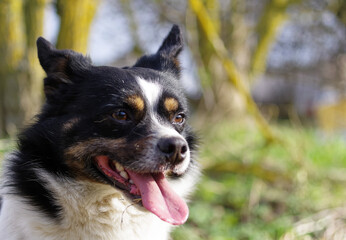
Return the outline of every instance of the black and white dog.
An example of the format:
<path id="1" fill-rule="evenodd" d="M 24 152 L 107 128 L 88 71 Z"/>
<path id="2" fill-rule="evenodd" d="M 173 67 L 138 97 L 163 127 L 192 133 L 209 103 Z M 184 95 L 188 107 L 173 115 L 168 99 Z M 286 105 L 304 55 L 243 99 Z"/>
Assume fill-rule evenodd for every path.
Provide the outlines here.
<path id="1" fill-rule="evenodd" d="M 185 201 L 187 196 L 195 184 L 198 176 L 198 168 L 194 158 L 196 143 L 195 137 L 186 122 L 188 117 L 187 101 L 179 84 L 180 70 L 178 56 L 182 49 L 182 37 L 179 27 L 174 25 L 156 54 L 142 56 L 133 67 L 119 68 L 103 66 L 93 66 L 89 58 L 70 50 L 57 50 L 49 42 L 42 38 L 37 39 L 38 55 L 41 64 L 47 75 L 44 80 L 45 104 L 35 123 L 20 134 L 18 151 L 9 156 L 4 165 L 1 191 L 2 205 L 0 215 L 0 240 L 16 239 L 140 239 L 161 240 L 169 238 L 169 233 L 173 225 L 183 224 L 188 218 L 188 208 Z"/>

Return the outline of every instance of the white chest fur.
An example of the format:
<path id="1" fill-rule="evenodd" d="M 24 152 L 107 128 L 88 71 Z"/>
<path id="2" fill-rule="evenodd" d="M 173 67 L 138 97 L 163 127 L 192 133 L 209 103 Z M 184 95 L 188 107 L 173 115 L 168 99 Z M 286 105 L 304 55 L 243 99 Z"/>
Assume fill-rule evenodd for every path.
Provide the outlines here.
<path id="1" fill-rule="evenodd" d="M 19 196 L 10 194 L 12 189 L 2 188 L 1 193 L 3 200 L 0 216 L 0 240 L 6 239 L 7 240 L 36 240 L 40 239 L 49 240 L 73 239 L 74 240 L 93 240 L 97 239 L 104 240 L 118 240 L 122 239 L 131 240 L 162 240 L 169 239 L 169 233 L 173 226 L 164 222 L 154 215 L 143 208 L 126 199 L 120 191 L 108 185 L 85 181 L 76 181 L 62 178 L 54 177 L 41 169 L 36 169 L 36 173 L 45 184 L 46 187 L 51 190 L 56 200 L 62 208 L 61 221 L 54 221 L 31 205 Z M 172 189 L 184 199 L 194 187 L 199 174 L 198 169 L 193 169 L 178 180 L 171 182 Z M 10 176 L 5 176 L 2 182 L 11 182 Z"/>
<path id="2" fill-rule="evenodd" d="M 13 239 L 74 239 L 105 239 L 121 239 L 132 240 L 142 239 L 159 240 L 168 239 L 169 233 L 171 226 L 142 208 L 137 206 L 126 200 L 118 191 L 106 185 L 85 182 L 73 183 L 52 182 L 49 178 L 50 185 L 54 184 L 54 189 L 58 202 L 63 206 L 62 221 L 56 222 L 49 219 L 42 213 L 36 210 L 17 196 L 5 195 L 0 217 L 0 239 L 12 240 Z"/>

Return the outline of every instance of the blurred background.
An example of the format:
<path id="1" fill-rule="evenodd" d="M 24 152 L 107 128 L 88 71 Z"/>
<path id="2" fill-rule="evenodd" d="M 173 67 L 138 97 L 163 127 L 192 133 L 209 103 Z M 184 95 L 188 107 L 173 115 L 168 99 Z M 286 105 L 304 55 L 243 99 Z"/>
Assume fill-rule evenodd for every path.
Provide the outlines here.
<path id="1" fill-rule="evenodd" d="M 173 232 L 173 240 L 213 239 L 217 240 L 242 239 L 341 239 L 346 239 L 346 0 L 338 0 L 153 0 L 0 0 L 0 160 L 15 147 L 15 136 L 22 127 L 32 122 L 44 99 L 42 88 L 43 72 L 38 62 L 35 42 L 38 36 L 43 36 L 61 49 L 73 49 L 91 57 L 95 65 L 112 65 L 120 67 L 132 65 L 141 54 L 155 53 L 174 22 L 184 28 L 185 48 L 180 57 L 183 69 L 182 84 L 190 101 L 193 114 L 191 123 L 198 132 L 201 139 L 199 161 L 203 169 L 203 175 L 190 204 L 190 217 L 187 223 Z"/>

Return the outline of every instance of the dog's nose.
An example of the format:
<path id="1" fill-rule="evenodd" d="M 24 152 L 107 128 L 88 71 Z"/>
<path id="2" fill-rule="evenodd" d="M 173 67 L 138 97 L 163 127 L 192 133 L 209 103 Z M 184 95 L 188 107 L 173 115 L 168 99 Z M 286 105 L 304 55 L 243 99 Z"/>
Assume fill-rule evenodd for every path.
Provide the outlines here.
<path id="1" fill-rule="evenodd" d="M 168 161 L 174 164 L 177 164 L 181 162 L 185 159 L 186 155 L 188 149 L 186 141 L 180 138 L 176 137 L 170 137 L 168 138 L 162 138 L 158 143 L 158 147 L 160 151 L 164 154 L 167 160 Z"/>

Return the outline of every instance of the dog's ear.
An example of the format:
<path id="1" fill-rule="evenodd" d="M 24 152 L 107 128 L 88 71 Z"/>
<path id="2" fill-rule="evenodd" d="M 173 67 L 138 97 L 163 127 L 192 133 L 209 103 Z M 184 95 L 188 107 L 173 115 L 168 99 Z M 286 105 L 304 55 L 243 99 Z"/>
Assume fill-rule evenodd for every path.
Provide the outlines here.
<path id="1" fill-rule="evenodd" d="M 174 61 L 176 61 L 179 54 L 182 50 L 183 46 L 183 41 L 181 31 L 179 27 L 180 26 L 175 25 L 174 24 L 169 33 L 163 42 L 157 53 L 159 55 L 164 58 L 170 59 Z"/>
<path id="2" fill-rule="evenodd" d="M 47 100 L 50 101 L 59 98 L 59 95 L 64 92 L 64 91 L 68 85 L 74 84 L 76 80 L 73 76 L 78 72 L 88 69 L 91 64 L 91 60 L 81 54 L 75 52 L 71 50 L 57 50 L 50 42 L 40 36 L 37 40 L 38 57 L 41 65 L 45 72 L 46 72 L 47 76 L 44 80 L 44 90 Z"/>
<path id="3" fill-rule="evenodd" d="M 182 34 L 180 29 L 178 25 L 173 25 L 173 26 L 160 47 L 156 54 L 150 55 L 146 55 L 140 58 L 134 66 L 135 67 L 141 67 L 150 68 L 161 71 L 168 72 L 174 73 L 178 78 L 180 74 L 180 64 L 178 58 L 179 54 L 183 48 L 183 41 Z"/>

